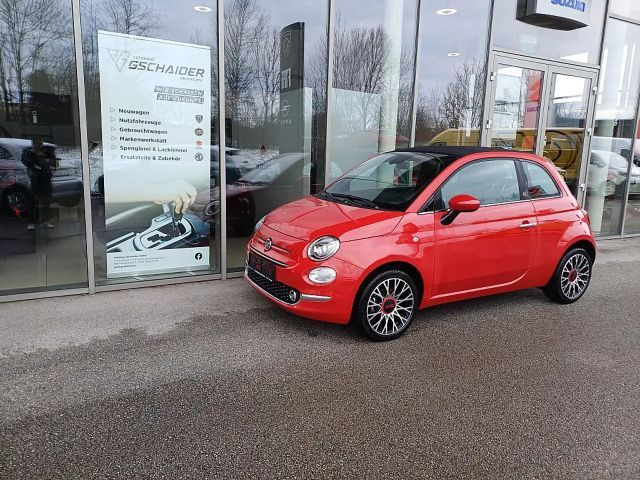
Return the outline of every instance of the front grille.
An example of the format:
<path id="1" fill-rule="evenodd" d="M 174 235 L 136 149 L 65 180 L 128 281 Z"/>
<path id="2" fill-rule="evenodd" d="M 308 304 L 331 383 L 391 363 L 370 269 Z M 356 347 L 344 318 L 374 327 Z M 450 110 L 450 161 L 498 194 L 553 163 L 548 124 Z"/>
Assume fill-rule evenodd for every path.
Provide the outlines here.
<path id="1" fill-rule="evenodd" d="M 246 268 L 246 274 L 249 279 L 262 290 L 281 301 L 288 304 L 296 304 L 300 297 L 300 295 L 298 291 L 278 281 L 271 281 L 248 266 Z M 295 300 L 291 301 L 290 294 L 291 291 L 295 292 Z"/>

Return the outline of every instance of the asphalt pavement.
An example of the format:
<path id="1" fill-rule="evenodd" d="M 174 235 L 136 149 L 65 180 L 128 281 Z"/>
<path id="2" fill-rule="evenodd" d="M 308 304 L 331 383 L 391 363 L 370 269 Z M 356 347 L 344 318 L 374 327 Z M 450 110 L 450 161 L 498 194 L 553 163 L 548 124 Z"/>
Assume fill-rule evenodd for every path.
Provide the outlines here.
<path id="1" fill-rule="evenodd" d="M 240 279 L 0 304 L 0 479 L 177 478 L 403 478 L 640 478 L 640 239 L 602 241 L 591 288 L 578 303 L 566 306 L 552 304 L 537 289 L 442 306 L 422 311 L 406 335 L 393 342 L 369 343 L 350 328 L 304 320 L 280 311 L 251 290 Z"/>

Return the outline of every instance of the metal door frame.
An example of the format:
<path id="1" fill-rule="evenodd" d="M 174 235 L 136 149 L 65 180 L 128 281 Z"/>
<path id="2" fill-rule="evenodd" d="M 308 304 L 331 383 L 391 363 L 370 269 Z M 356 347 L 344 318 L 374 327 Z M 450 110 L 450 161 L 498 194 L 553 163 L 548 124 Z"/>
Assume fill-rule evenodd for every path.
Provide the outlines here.
<path id="1" fill-rule="evenodd" d="M 586 194 L 585 186 L 591 137 L 593 132 L 595 116 L 595 106 L 597 90 L 599 69 L 535 57 L 494 50 L 490 54 L 488 65 L 489 71 L 486 81 L 485 96 L 481 137 L 481 145 L 490 146 L 493 130 L 492 120 L 494 113 L 496 90 L 496 80 L 498 65 L 506 65 L 539 71 L 543 73 L 542 89 L 537 122 L 537 140 L 534 154 L 542 155 L 544 150 L 544 136 L 548 123 L 548 116 L 552 82 L 554 74 L 565 75 L 584 78 L 591 82 L 590 89 L 590 97 L 588 102 L 580 170 L 578 174 L 578 187 L 577 199 L 579 203 L 583 205 Z"/>

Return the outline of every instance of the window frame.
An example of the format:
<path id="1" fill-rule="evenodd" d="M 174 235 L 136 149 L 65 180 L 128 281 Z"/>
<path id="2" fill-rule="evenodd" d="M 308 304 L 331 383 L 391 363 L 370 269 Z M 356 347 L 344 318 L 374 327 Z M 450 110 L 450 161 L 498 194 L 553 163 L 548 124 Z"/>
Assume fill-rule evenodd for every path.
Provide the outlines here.
<path id="1" fill-rule="evenodd" d="M 532 200 L 525 194 L 528 190 L 528 183 L 524 169 L 520 163 L 520 159 L 513 157 L 492 157 L 488 158 L 482 158 L 474 160 L 459 167 L 447 177 L 444 181 L 430 197 L 419 211 L 418 214 L 445 212 L 450 209 L 447 208 L 435 210 L 434 206 L 435 202 L 441 195 L 441 190 L 453 176 L 467 167 L 481 162 L 496 161 L 501 161 L 505 160 L 513 162 L 516 171 L 520 196 L 520 200 L 486 204 L 481 204 L 479 208 L 501 205 L 520 203 Z"/>
<path id="2" fill-rule="evenodd" d="M 539 163 L 531 160 L 525 159 L 518 159 L 522 172 L 523 177 L 526 187 L 524 191 L 531 201 L 537 201 L 550 199 L 555 198 L 559 198 L 563 196 L 563 191 L 547 168 Z M 531 186 L 534 186 L 529 184 L 529 178 L 525 168 L 524 163 L 532 164 L 542 169 L 546 173 L 553 183 L 559 193 L 542 197 L 533 198 L 529 195 L 528 191 Z"/>

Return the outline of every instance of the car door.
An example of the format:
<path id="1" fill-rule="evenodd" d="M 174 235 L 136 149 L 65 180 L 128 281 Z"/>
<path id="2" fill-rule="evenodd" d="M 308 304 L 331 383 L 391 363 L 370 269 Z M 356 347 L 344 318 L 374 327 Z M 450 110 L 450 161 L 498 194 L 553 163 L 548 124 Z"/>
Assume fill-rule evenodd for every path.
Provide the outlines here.
<path id="1" fill-rule="evenodd" d="M 498 158 L 474 161 L 460 168 L 447 179 L 440 188 L 434 203 L 435 216 L 434 239 L 435 244 L 434 297 L 448 296 L 514 284 L 524 277 L 532 266 L 538 240 L 538 228 L 534 208 L 526 193 L 526 183 L 520 167 L 516 160 L 508 158 Z M 476 212 L 462 213 L 449 225 L 443 225 L 440 220 L 445 215 L 449 200 L 459 194 L 471 195 L 480 200 L 480 207 Z"/>

